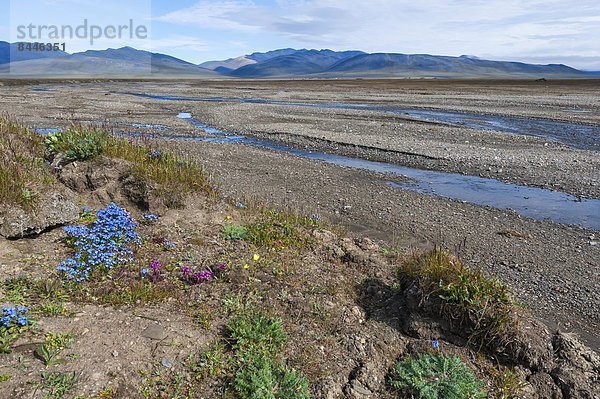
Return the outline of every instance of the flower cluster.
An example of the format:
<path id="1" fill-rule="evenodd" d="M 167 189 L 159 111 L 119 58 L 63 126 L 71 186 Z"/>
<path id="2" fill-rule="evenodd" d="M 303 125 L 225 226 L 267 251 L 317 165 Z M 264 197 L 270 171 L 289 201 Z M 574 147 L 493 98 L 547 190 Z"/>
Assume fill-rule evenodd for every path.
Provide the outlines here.
<path id="1" fill-rule="evenodd" d="M 171 251 L 175 249 L 176 248 L 176 244 L 167 240 L 164 240 L 163 244 L 162 242 L 163 250 L 166 251 Z"/>
<path id="2" fill-rule="evenodd" d="M 247 207 L 247 206 L 240 202 L 237 202 L 235 205 L 235 207 L 242 209 L 246 209 Z"/>
<path id="3" fill-rule="evenodd" d="M 133 252 L 130 248 L 132 244 L 139 244 L 140 240 L 136 230 L 137 225 L 129 213 L 112 202 L 104 209 L 97 211 L 95 221 L 89 225 L 68 226 L 63 229 L 67 235 L 67 241 L 75 250 L 74 255 L 60 264 L 57 269 L 66 273 L 69 278 L 78 281 L 84 281 L 95 268 L 100 267 L 111 269 L 120 264 L 128 262 L 132 259 Z"/>
<path id="4" fill-rule="evenodd" d="M 186 282 L 191 285 L 199 284 L 209 282 L 214 279 L 218 279 L 222 277 L 227 270 L 227 265 L 223 263 L 219 263 L 212 271 L 211 269 L 197 272 L 193 272 L 190 267 L 184 266 L 181 268 L 183 279 Z"/>
<path id="5" fill-rule="evenodd" d="M 141 220 L 143 223 L 150 224 L 158 222 L 160 219 L 160 217 L 154 214 L 148 213 L 143 213 L 141 216 Z"/>
<path id="6" fill-rule="evenodd" d="M 148 153 L 148 157 L 152 159 L 157 159 L 161 158 L 162 154 L 160 151 L 151 151 Z"/>
<path id="7" fill-rule="evenodd" d="M 25 307 L 21 306 L 15 307 L 2 307 L 2 317 L 0 317 L 0 327 L 9 328 L 15 326 L 19 326 L 23 327 L 27 325 L 29 321 L 27 314 L 29 310 Z"/>

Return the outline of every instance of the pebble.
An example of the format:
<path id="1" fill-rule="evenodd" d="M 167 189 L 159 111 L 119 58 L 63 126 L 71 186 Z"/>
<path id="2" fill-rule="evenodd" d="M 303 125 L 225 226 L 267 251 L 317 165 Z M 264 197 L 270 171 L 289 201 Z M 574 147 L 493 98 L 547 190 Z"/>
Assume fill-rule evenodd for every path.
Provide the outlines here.
<path id="1" fill-rule="evenodd" d="M 163 339 L 165 335 L 164 330 L 164 329 L 160 324 L 152 323 L 154 324 L 150 324 L 147 328 L 142 331 L 141 336 L 145 338 L 147 338 L 155 340 L 159 340 Z"/>

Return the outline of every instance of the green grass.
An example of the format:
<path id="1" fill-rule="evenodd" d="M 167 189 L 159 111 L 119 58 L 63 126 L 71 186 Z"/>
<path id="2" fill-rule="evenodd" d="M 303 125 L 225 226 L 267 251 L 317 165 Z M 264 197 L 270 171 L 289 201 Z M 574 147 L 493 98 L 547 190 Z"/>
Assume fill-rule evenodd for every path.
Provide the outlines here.
<path id="1" fill-rule="evenodd" d="M 44 157 L 44 148 L 41 136 L 13 121 L 4 117 L 0 117 L 0 205 L 7 206 L 20 206 L 26 208 L 34 207 L 39 197 L 57 182 L 46 165 Z"/>
<path id="2" fill-rule="evenodd" d="M 250 224 L 246 225 L 247 233 L 244 240 L 253 244 L 258 247 L 277 248 L 307 248 L 313 241 L 313 237 L 306 231 L 318 227 L 318 223 L 313 219 L 287 213 L 276 211 L 264 211 L 259 213 L 258 220 Z"/>
<path id="3" fill-rule="evenodd" d="M 516 329 L 516 320 L 513 315 L 517 308 L 511 297 L 509 289 L 497 280 L 486 276 L 479 270 L 472 270 L 451 254 L 439 248 L 429 252 L 415 254 L 405 261 L 400 268 L 400 276 L 402 280 L 417 280 L 426 297 L 435 296 L 440 299 L 441 312 L 448 320 L 457 321 L 463 326 L 471 339 L 481 345 L 485 345 L 493 343 L 502 344 L 509 342 Z"/>
<path id="4" fill-rule="evenodd" d="M 459 357 L 427 354 L 416 358 L 408 357 L 403 361 L 396 364 L 390 381 L 392 386 L 406 396 L 418 399 L 475 399 L 488 397 L 482 389 L 484 383 L 477 379 L 469 369 L 464 365 Z"/>

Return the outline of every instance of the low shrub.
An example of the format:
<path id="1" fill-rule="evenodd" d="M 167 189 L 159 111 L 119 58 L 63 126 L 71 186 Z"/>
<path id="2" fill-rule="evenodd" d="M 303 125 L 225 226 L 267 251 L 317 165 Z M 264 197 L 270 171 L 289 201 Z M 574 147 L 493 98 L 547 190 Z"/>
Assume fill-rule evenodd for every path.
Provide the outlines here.
<path id="1" fill-rule="evenodd" d="M 428 354 L 415 358 L 409 357 L 403 361 L 396 364 L 391 380 L 391 385 L 403 394 L 416 399 L 469 399 L 486 398 L 486 393 L 482 390 L 483 382 L 477 379 L 473 374 L 462 362 L 458 356 L 450 356 Z"/>
<path id="2" fill-rule="evenodd" d="M 67 163 L 75 161 L 82 161 L 94 158 L 103 153 L 108 145 L 110 140 L 109 134 L 99 130 L 72 125 L 66 131 L 48 134 L 44 141 L 46 148 L 51 155 L 63 154 L 62 162 Z"/>

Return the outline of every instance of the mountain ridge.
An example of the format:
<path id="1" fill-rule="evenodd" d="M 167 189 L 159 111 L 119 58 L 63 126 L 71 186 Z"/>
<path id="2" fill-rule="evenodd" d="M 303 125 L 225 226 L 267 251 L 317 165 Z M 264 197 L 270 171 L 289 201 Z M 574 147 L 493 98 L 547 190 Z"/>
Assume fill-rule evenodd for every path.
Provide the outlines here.
<path id="1" fill-rule="evenodd" d="M 221 61 L 208 61 L 198 65 L 169 55 L 126 47 L 84 51 L 71 54 L 62 51 L 42 52 L 29 52 L 17 51 L 17 44 L 0 41 L 0 74 L 17 77 L 38 76 L 140 76 L 218 78 L 389 78 L 591 78 L 599 78 L 600 72 L 581 71 L 563 64 L 529 64 L 521 62 L 487 60 L 472 55 L 444 56 L 426 54 L 368 53 L 356 50 L 348 51 L 285 48 L 264 52 L 257 52 Z"/>

